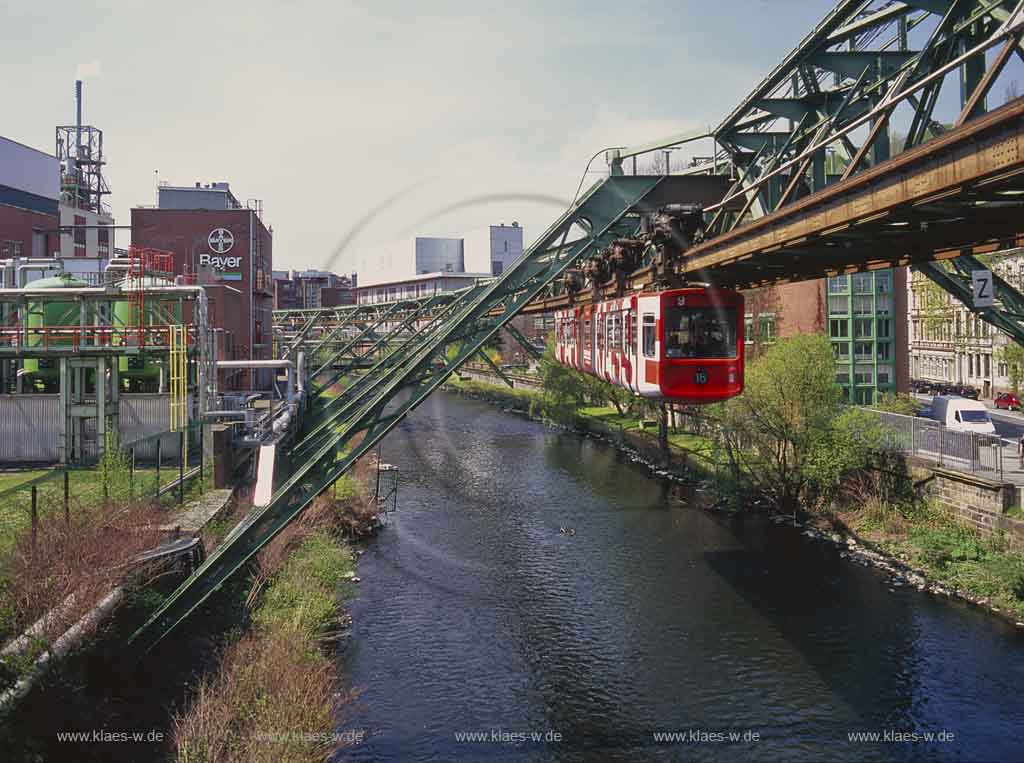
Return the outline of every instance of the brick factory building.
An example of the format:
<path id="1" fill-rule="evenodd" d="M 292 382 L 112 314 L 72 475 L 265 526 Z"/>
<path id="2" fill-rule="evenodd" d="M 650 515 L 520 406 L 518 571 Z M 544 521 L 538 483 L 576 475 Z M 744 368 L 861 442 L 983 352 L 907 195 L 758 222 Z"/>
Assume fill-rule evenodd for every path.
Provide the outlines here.
<path id="1" fill-rule="evenodd" d="M 261 219 L 260 205 L 242 207 L 226 183 L 197 184 L 193 187 L 160 186 L 157 208 L 137 207 L 131 210 L 132 244 L 173 252 L 175 275 L 194 274 L 198 283 L 205 287 L 208 297 L 210 326 L 217 330 L 217 359 L 270 359 L 272 347 L 272 232 Z M 235 371 L 229 376 L 221 375 L 222 389 L 243 389 L 266 385 L 268 372 Z"/>
<path id="2" fill-rule="evenodd" d="M 0 136 L 0 259 L 50 257 L 60 246 L 58 231 L 59 221 L 58 213 L 60 186 L 59 163 L 57 157 Z"/>

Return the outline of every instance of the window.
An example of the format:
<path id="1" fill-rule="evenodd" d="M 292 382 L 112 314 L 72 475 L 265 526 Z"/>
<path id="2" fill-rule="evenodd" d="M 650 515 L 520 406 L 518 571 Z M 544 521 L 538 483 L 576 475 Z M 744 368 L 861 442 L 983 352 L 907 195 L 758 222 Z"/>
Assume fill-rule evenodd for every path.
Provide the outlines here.
<path id="1" fill-rule="evenodd" d="M 653 314 L 644 314 L 643 319 L 643 353 L 645 357 L 656 357 L 656 351 L 655 318 Z"/>
<path id="2" fill-rule="evenodd" d="M 609 320 L 609 349 L 615 351 L 622 351 L 622 327 L 621 322 L 622 320 L 620 312 L 615 312 L 610 315 Z"/>
<path id="3" fill-rule="evenodd" d="M 669 306 L 665 312 L 665 347 L 664 354 L 666 358 L 736 358 L 736 313 L 731 310 L 725 310 L 708 307 L 695 307 Z"/>
<path id="4" fill-rule="evenodd" d="M 842 360 L 846 360 L 848 361 L 850 353 L 850 346 L 848 342 L 841 342 L 837 343 L 833 343 L 833 348 L 837 359 Z"/>
<path id="5" fill-rule="evenodd" d="M 831 338 L 844 338 L 848 337 L 849 326 L 847 319 L 831 319 L 829 326 L 830 327 L 829 334 Z"/>
<path id="6" fill-rule="evenodd" d="M 868 342 L 854 342 L 854 352 L 856 360 L 871 360 L 873 355 L 872 348 L 872 343 Z"/>
<path id="7" fill-rule="evenodd" d="M 877 337 L 882 338 L 890 338 L 891 322 L 889 318 L 881 318 L 877 320 Z"/>
<path id="8" fill-rule="evenodd" d="M 592 341 L 591 320 L 587 318 L 584 322 L 584 349 L 588 351 L 592 349 Z"/>
<path id="9" fill-rule="evenodd" d="M 850 382 L 850 366 L 845 364 L 836 366 L 836 380 L 839 385 L 848 385 Z"/>
<path id="10" fill-rule="evenodd" d="M 629 312 L 629 334 L 627 340 L 630 354 L 634 354 L 638 337 L 637 330 L 637 317 L 635 313 Z"/>
<path id="11" fill-rule="evenodd" d="M 879 365 L 877 369 L 877 384 L 880 386 L 891 385 L 893 377 L 893 367 L 888 365 Z"/>
<path id="12" fill-rule="evenodd" d="M 891 271 L 883 271 L 875 274 L 875 284 L 877 292 L 880 294 L 888 293 L 892 291 L 892 275 Z"/>
<path id="13" fill-rule="evenodd" d="M 744 344 L 750 345 L 754 343 L 753 326 L 753 318 L 752 314 L 748 313 L 745 315 L 744 326 Z"/>
<path id="14" fill-rule="evenodd" d="M 534 331 L 544 331 L 544 316 L 535 316 L 533 320 L 533 325 Z"/>
<path id="15" fill-rule="evenodd" d="M 879 295 L 875 300 L 875 310 L 877 314 L 888 315 L 892 312 L 892 295 Z M 864 311 L 870 313 L 870 309 Z M 870 300 L 869 296 L 864 299 Z"/>
<path id="16" fill-rule="evenodd" d="M 877 359 L 887 361 L 891 359 L 891 344 L 887 342 L 881 342 L 877 344 Z"/>
<path id="17" fill-rule="evenodd" d="M 829 294 L 844 293 L 848 292 L 849 277 L 845 275 L 829 278 Z"/>
<path id="18" fill-rule="evenodd" d="M 874 400 L 874 389 L 858 389 L 856 392 L 856 399 L 858 404 L 863 405 L 871 405 Z"/>
<path id="19" fill-rule="evenodd" d="M 984 376 L 987 377 L 991 375 L 991 355 L 984 355 Z"/>
<path id="20" fill-rule="evenodd" d="M 869 318 L 856 318 L 854 321 L 854 334 L 855 338 L 870 338 L 872 335 L 872 327 L 873 321 Z"/>
<path id="21" fill-rule="evenodd" d="M 7 241 L 0 242 L 0 255 L 6 258 L 20 257 L 22 250 L 22 241 L 7 240 Z"/>
<path id="22" fill-rule="evenodd" d="M 853 275 L 853 292 L 859 294 L 869 294 L 873 292 L 872 275 L 871 273 L 858 273 Z"/>
<path id="23" fill-rule="evenodd" d="M 998 375 L 1005 378 L 1008 374 L 1008 368 L 1006 363 L 1000 362 L 998 365 Z"/>
<path id="24" fill-rule="evenodd" d="M 845 314 L 849 312 L 849 297 L 843 296 L 831 296 L 829 299 L 829 310 L 830 314 Z"/>
<path id="25" fill-rule="evenodd" d="M 853 298 L 853 310 L 855 314 L 869 314 L 874 311 L 873 304 L 873 297 L 869 295 L 858 295 Z"/>
<path id="26" fill-rule="evenodd" d="M 603 352 L 606 346 L 605 339 L 606 325 L 607 321 L 604 315 L 600 315 L 596 320 L 597 344 L 599 350 Z"/>
<path id="27" fill-rule="evenodd" d="M 499 261 L 492 261 L 492 275 L 495 276 L 501 275 L 503 271 L 503 262 Z"/>
<path id="28" fill-rule="evenodd" d="M 767 344 L 774 343 L 776 336 L 776 316 L 773 314 L 761 314 L 759 317 L 759 339 L 762 344 Z"/>
<path id="29" fill-rule="evenodd" d="M 856 384 L 874 384 L 874 367 L 871 365 L 864 365 L 856 364 L 854 370 L 854 378 Z"/>

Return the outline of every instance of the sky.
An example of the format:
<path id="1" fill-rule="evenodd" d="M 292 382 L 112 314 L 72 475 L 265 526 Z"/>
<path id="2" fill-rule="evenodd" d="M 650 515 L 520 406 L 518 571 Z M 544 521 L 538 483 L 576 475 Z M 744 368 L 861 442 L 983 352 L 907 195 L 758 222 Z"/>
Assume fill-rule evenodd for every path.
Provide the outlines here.
<path id="1" fill-rule="evenodd" d="M 588 160 L 605 147 L 640 143 L 719 122 L 831 8 L 832 0 L 740 0 L 613 3 L 603 2 L 310 2 L 299 0 L 164 3 L 112 0 L 40 3 L 0 0 L 0 73 L 0 135 L 53 153 L 54 125 L 74 122 L 73 81 L 85 77 L 85 122 L 103 129 L 110 200 L 117 223 L 128 225 L 132 206 L 154 203 L 157 181 L 178 185 L 228 180 L 239 200 L 262 199 L 265 222 L 274 228 L 274 267 L 358 272 L 362 284 L 412 275 L 415 235 L 466 237 L 467 270 L 489 271 L 488 224 L 520 222 L 528 245 L 562 212 L 584 177 L 586 187 L 604 171 L 603 153 L 583 176 Z M 117 246 L 128 245 L 129 231 L 118 231 Z M 709 154 L 712 146 L 696 144 L 692 153 Z"/>

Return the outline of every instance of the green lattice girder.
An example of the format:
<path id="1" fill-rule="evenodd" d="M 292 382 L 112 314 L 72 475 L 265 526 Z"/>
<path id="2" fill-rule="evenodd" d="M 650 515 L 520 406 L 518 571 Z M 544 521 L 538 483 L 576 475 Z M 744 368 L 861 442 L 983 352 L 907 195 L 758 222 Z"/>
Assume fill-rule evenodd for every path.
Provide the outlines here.
<path id="1" fill-rule="evenodd" d="M 389 365 L 382 362 L 359 380 L 360 395 L 347 395 L 346 416 L 332 418 L 332 424 L 302 445 L 303 458 L 291 459 L 292 474 L 274 493 L 267 507 L 256 507 L 132 637 L 128 648 L 138 655 L 149 650 L 295 518 L 331 484 L 468 359 L 480 351 L 488 339 L 580 257 L 607 245 L 620 231 L 616 227 L 630 211 L 643 206 L 663 177 L 610 177 L 594 185 L 571 209 L 564 213 L 510 269 L 495 281 L 463 291 L 449 317 L 432 331 L 410 340 L 413 351 L 392 353 L 399 356 Z M 583 237 L 568 240 L 573 228 L 583 233 Z"/>

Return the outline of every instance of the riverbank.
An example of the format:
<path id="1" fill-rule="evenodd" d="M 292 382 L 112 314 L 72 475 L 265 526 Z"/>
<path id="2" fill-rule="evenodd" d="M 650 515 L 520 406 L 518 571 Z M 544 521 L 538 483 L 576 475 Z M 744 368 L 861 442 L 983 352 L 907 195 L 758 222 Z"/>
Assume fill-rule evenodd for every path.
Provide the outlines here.
<path id="1" fill-rule="evenodd" d="M 175 716 L 172 745 L 174 758 L 181 763 L 236 761 L 271 763 L 281 760 L 317 760 L 361 741 L 355 733 L 334 734 L 356 695 L 338 673 L 334 651 L 337 641 L 346 635 L 352 619 L 345 604 L 356 592 L 354 536 L 367 535 L 377 523 L 374 499 L 364 491 L 365 469 L 338 480 L 333 494 L 321 496 L 301 519 L 281 533 L 260 555 L 245 605 L 251 612 L 251 627 L 224 647 L 218 668 L 199 682 L 190 706 Z"/>
<path id="2" fill-rule="evenodd" d="M 955 520 L 950 514 L 923 501 L 912 500 L 903 508 L 867 495 L 864 500 L 845 506 L 834 506 L 795 522 L 789 517 L 777 518 L 795 525 L 810 537 L 835 544 L 845 559 L 883 571 L 891 589 L 910 586 L 933 595 L 963 600 L 1013 622 L 1019 628 L 1024 628 L 1024 555 L 997 538 L 983 539 L 977 531 Z M 597 436 L 634 453 L 638 444 L 642 453 L 658 452 L 656 436 L 642 429 L 640 421 L 609 408 L 579 408 L 571 418 L 570 427 L 583 433 Z M 679 454 L 681 463 L 662 468 L 645 458 L 657 475 L 714 481 L 716 473 L 716 459 L 711 438 L 678 432 L 669 436 L 671 451 Z M 541 393 L 474 381 L 461 380 L 445 383 L 450 390 L 544 420 L 539 411 Z"/>

